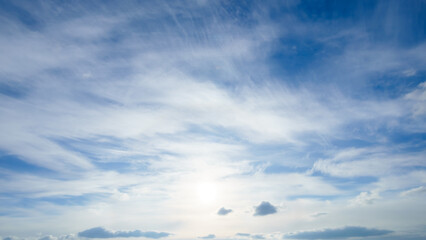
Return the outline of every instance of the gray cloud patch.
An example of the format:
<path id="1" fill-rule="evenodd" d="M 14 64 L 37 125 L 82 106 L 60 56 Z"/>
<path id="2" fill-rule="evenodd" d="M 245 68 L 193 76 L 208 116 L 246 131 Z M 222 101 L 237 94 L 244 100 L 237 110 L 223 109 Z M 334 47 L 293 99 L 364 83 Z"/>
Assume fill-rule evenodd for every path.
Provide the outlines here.
<path id="1" fill-rule="evenodd" d="M 14 240 L 17 238 L 11 237 L 4 237 L 3 240 Z"/>
<path id="2" fill-rule="evenodd" d="M 264 239 L 266 238 L 262 235 L 258 234 L 259 235 L 252 235 L 252 238 L 255 239 Z"/>
<path id="3" fill-rule="evenodd" d="M 226 209 L 223 207 L 219 209 L 217 213 L 219 215 L 223 215 L 221 216 L 226 215 L 232 212 L 232 209 Z"/>
<path id="4" fill-rule="evenodd" d="M 360 227 L 348 226 L 347 227 L 336 229 L 327 229 L 316 231 L 310 231 L 300 232 L 293 234 L 286 235 L 285 238 L 290 239 L 304 239 L 308 240 L 313 239 L 344 239 L 354 237 L 362 237 L 379 236 L 388 234 L 394 232 L 389 230 L 369 229 L 364 227 Z"/>
<path id="5" fill-rule="evenodd" d="M 210 234 L 206 236 L 199 237 L 197 238 L 204 239 L 214 239 L 216 236 L 214 234 Z"/>
<path id="6" fill-rule="evenodd" d="M 320 212 L 318 213 L 313 214 L 310 216 L 314 217 L 318 217 L 323 216 L 328 214 L 324 212 Z"/>
<path id="7" fill-rule="evenodd" d="M 239 233 L 235 234 L 236 236 L 243 237 L 248 237 L 246 238 L 250 237 L 252 239 L 264 239 L 264 236 L 259 234 L 255 235 L 252 235 L 248 233 Z"/>
<path id="8" fill-rule="evenodd" d="M 401 193 L 401 196 L 413 195 L 422 194 L 426 194 L 426 187 L 422 186 L 419 187 L 410 189 Z"/>
<path id="9" fill-rule="evenodd" d="M 254 216 L 263 216 L 276 213 L 277 211 L 276 207 L 269 203 L 270 202 L 263 201 L 260 205 L 255 208 L 255 211 Z"/>
<path id="10" fill-rule="evenodd" d="M 117 238 L 138 237 L 143 237 L 156 239 L 169 236 L 171 234 L 164 232 L 157 232 L 151 231 L 143 232 L 139 230 L 129 231 L 121 231 L 113 232 L 105 229 L 101 227 L 97 227 L 83 231 L 79 233 L 78 234 L 79 237 L 94 238 Z"/>
<path id="11" fill-rule="evenodd" d="M 40 240 L 56 240 L 57 238 L 50 235 L 46 236 L 45 236 L 39 239 Z"/>
<path id="12" fill-rule="evenodd" d="M 246 233 L 237 233 L 236 236 L 247 237 L 248 237 L 252 234 Z"/>

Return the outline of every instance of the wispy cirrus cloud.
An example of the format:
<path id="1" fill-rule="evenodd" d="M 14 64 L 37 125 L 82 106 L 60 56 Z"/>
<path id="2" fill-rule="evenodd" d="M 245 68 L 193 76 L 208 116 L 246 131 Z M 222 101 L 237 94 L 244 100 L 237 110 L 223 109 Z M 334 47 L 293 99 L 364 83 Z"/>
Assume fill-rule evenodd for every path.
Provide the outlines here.
<path id="1" fill-rule="evenodd" d="M 420 187 L 413 188 L 402 192 L 400 195 L 402 196 L 417 195 L 426 193 L 426 188 L 424 186 L 420 186 Z"/>
<path id="2" fill-rule="evenodd" d="M 0 230 L 11 235 L 25 235 L 18 226 L 24 226 L 29 235 L 41 232 L 59 236 L 97 225 L 126 229 L 138 229 L 139 224 L 154 229 L 165 229 L 183 238 L 195 238 L 194 228 L 201 233 L 213 232 L 220 238 L 233 235 L 235 231 L 263 233 L 259 237 L 270 237 L 271 232 L 298 231 L 303 226 L 322 229 L 342 222 L 349 225 L 362 224 L 360 213 L 385 211 L 394 216 L 400 216 L 394 209 L 410 213 L 405 226 L 389 221 L 384 229 L 402 229 L 422 220 L 422 203 L 417 196 L 425 182 L 424 150 L 425 37 L 422 23 L 424 4 L 416 1 L 406 4 L 384 1 L 348 3 L 314 3 L 294 1 L 280 3 L 184 1 L 180 2 L 129 1 L 125 3 L 101 2 L 48 3 L 38 1 L 4 2 L 0 2 L 0 133 L 0 216 Z M 255 210 L 258 216 L 274 213 L 274 220 L 252 216 L 252 207 L 265 199 L 286 206 L 285 211 L 278 211 L 275 205 L 259 204 Z M 97 230 L 101 235 L 126 237 L 146 233 L 134 231 L 113 232 L 102 228 Z M 222 206 L 232 206 L 232 213 L 218 222 L 217 209 Z M 380 221 L 380 214 L 374 214 L 368 227 Z M 327 217 L 317 218 L 311 215 L 327 211 Z M 126 220 L 126 226 L 115 220 L 117 215 Z M 387 204 L 367 204 L 379 201 Z"/>

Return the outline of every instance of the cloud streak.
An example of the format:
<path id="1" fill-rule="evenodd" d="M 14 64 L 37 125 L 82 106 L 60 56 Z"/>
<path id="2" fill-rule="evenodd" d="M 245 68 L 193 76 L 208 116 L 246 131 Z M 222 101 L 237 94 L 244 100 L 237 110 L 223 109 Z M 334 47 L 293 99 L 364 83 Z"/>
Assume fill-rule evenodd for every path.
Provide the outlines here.
<path id="1" fill-rule="evenodd" d="M 382 227 L 389 229 L 410 229 L 414 222 L 424 222 L 425 206 L 420 197 L 426 182 L 425 108 L 426 38 L 424 32 L 425 4 L 416 0 L 403 4 L 391 1 L 333 3 L 293 1 L 254 2 L 186 0 L 178 1 L 131 1 L 122 2 L 78 1 L 72 3 L 35 1 L 0 2 L 0 133 L 0 232 L 18 236 L 45 233 L 55 236 L 98 225 L 116 228 L 136 229 L 140 226 L 171 231 L 180 238 L 191 239 L 202 233 L 214 232 L 219 237 L 232 235 L 237 231 L 263 233 L 257 237 L 276 238 L 283 231 L 300 232 L 300 226 L 329 227 L 338 224 L 364 224 L 359 217 L 363 211 L 386 212 L 391 216 Z M 93 228 L 79 233 L 87 236 L 120 237 L 167 237 L 168 232 L 112 231 L 102 228 Z M 207 183 L 213 191 L 197 195 L 197 185 Z M 382 220 L 382 214 L 374 214 L 364 226 L 369 227 Z M 372 230 L 343 228 L 324 230 L 329 233 Z M 272 203 L 286 204 L 286 211 L 281 214 Z M 395 209 L 411 214 L 402 216 Z"/>

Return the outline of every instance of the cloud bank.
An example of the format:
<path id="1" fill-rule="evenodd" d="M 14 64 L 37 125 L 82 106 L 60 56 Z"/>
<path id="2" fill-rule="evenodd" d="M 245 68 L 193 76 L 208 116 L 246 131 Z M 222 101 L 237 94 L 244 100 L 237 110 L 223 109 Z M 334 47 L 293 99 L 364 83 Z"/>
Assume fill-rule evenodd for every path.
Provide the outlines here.
<path id="1" fill-rule="evenodd" d="M 371 229 L 363 227 L 347 226 L 348 227 L 333 229 L 327 229 L 316 231 L 310 231 L 300 232 L 284 236 L 285 239 L 308 239 L 306 240 L 313 239 L 346 239 L 356 237 L 364 237 L 379 236 L 388 234 L 394 232 L 389 230 Z"/>
<path id="2" fill-rule="evenodd" d="M 212 239 L 216 238 L 215 234 L 210 234 L 208 235 L 199 237 L 197 238 L 204 239 Z"/>
<path id="3" fill-rule="evenodd" d="M 149 231 L 143 232 L 139 230 L 129 231 L 119 231 L 113 232 L 105 229 L 101 227 L 95 227 L 78 233 L 79 238 L 80 237 L 91 238 L 121 238 L 138 237 L 142 237 L 156 239 L 166 237 L 170 235 L 170 233 Z"/>

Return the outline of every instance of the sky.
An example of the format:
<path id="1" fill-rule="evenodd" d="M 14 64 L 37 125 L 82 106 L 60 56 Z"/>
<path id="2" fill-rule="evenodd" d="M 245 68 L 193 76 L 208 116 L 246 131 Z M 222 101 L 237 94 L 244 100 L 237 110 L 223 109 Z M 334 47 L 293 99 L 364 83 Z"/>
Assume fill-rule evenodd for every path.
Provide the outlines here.
<path id="1" fill-rule="evenodd" d="M 417 240 L 426 238 L 426 2 L 418 0 L 300 1 L 293 0 L 273 1 L 200 0 L 156 1 L 73 1 L 0 0 L 0 240 L 182 239 L 252 240 L 257 239 L 322 239 Z"/>

